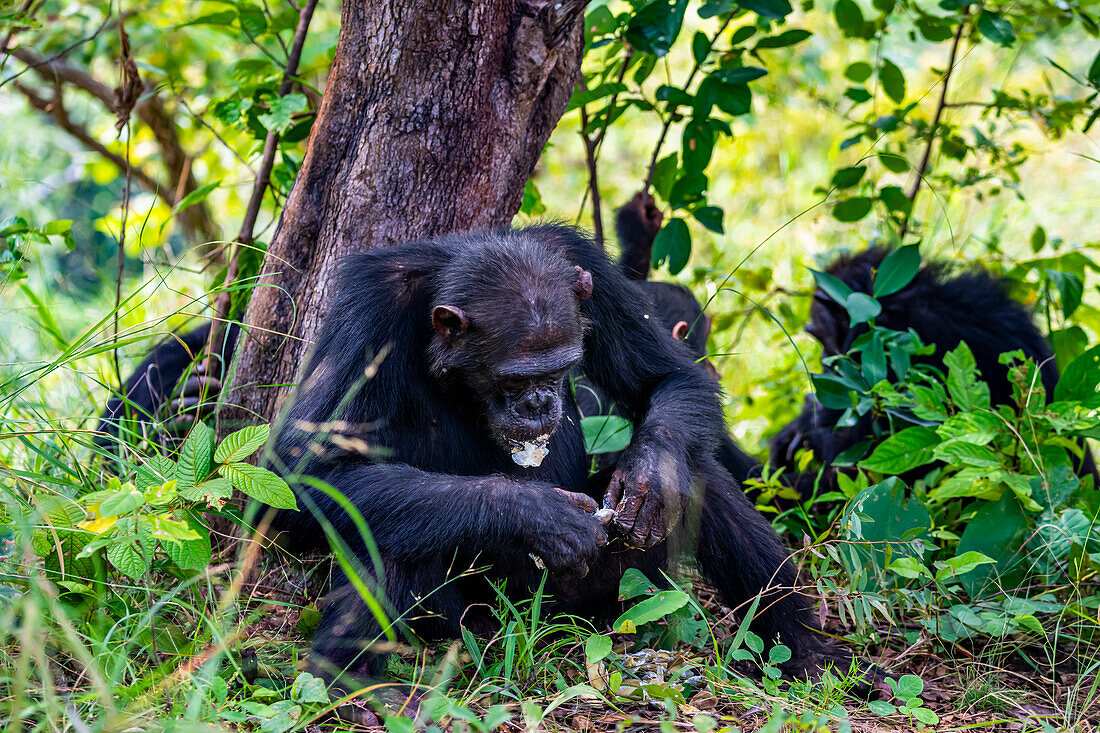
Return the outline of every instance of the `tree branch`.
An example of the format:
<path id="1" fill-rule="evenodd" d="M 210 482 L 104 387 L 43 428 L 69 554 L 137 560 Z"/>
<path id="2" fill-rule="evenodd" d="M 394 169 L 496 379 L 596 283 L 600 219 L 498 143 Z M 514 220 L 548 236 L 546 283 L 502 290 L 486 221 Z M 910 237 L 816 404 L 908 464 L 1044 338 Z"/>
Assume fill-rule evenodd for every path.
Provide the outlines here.
<path id="1" fill-rule="evenodd" d="M 948 63 L 941 84 L 941 92 L 928 134 L 928 139 L 912 185 L 908 195 L 910 206 L 899 232 L 899 241 L 903 240 L 908 231 L 916 196 L 919 191 L 930 161 L 930 157 L 944 108 L 945 108 L 949 82 L 956 60 L 958 48 L 969 16 L 969 6 L 964 6 L 962 10 L 962 16 L 952 42 Z"/>

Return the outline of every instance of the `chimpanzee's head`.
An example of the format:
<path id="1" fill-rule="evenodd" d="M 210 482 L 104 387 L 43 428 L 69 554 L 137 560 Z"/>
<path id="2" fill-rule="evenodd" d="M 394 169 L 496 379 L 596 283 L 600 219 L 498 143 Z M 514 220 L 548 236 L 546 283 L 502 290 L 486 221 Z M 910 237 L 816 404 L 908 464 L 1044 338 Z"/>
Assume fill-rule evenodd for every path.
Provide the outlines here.
<path id="1" fill-rule="evenodd" d="M 458 376 L 482 406 L 491 434 L 504 446 L 514 446 L 551 434 L 561 422 L 565 378 L 581 359 L 585 325 L 578 303 L 591 295 L 593 285 L 590 273 L 569 263 L 537 239 L 548 235 L 537 230 L 504 236 L 479 233 L 468 238 L 467 245 L 441 273 L 431 313 L 435 334 L 430 350 L 432 369 L 438 375 Z"/>

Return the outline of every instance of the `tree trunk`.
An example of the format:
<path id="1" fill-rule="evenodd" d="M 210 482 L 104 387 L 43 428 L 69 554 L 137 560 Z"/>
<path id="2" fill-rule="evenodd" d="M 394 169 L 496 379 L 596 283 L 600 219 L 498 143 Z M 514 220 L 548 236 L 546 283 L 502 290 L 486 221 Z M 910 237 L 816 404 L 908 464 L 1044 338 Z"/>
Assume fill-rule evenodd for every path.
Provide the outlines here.
<path id="1" fill-rule="evenodd" d="M 446 233 L 507 226 L 521 205 L 523 187 L 566 104 L 580 71 L 584 0 L 400 0 L 344 0 L 338 48 L 303 166 L 288 198 L 245 317 L 247 336 L 242 338 L 226 403 L 219 416 L 220 433 L 246 422 L 272 421 L 318 329 L 339 259 L 352 252 Z"/>

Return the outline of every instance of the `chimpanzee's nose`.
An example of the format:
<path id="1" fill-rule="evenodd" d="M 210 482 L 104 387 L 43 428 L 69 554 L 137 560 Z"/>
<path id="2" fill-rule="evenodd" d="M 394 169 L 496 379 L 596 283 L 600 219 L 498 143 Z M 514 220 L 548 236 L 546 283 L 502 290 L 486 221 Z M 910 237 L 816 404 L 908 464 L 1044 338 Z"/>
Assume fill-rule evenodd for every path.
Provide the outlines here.
<path id="1" fill-rule="evenodd" d="M 545 392 L 539 391 L 534 391 L 525 395 L 520 402 L 520 407 L 526 418 L 531 419 L 536 419 L 542 417 L 547 410 L 549 403 L 549 397 Z"/>

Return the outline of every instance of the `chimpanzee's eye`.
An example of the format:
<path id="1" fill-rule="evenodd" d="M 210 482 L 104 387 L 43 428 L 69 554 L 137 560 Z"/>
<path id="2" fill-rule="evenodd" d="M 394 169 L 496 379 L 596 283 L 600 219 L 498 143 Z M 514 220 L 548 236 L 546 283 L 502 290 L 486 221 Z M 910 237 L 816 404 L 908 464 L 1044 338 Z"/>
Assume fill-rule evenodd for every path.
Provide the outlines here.
<path id="1" fill-rule="evenodd" d="M 502 383 L 502 387 L 507 391 L 513 393 L 521 391 L 524 385 L 521 381 L 512 379 L 513 380 L 506 380 Z"/>

